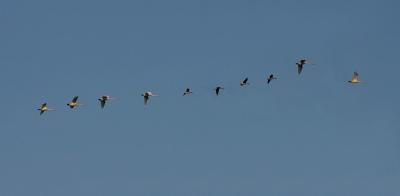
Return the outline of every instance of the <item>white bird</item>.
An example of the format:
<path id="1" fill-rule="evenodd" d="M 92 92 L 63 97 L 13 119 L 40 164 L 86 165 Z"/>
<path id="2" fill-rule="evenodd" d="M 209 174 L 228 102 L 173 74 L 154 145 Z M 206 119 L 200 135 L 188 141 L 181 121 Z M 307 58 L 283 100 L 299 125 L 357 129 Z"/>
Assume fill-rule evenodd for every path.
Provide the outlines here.
<path id="1" fill-rule="evenodd" d="M 146 92 L 141 95 L 142 96 L 144 97 L 144 104 L 146 105 L 150 97 L 155 96 L 159 96 L 149 91 Z"/>
<path id="2" fill-rule="evenodd" d="M 362 82 L 359 80 L 359 76 L 357 72 L 354 72 L 352 76 L 352 79 L 349 81 L 348 82 L 352 84 L 356 84 Z"/>
<path id="3" fill-rule="evenodd" d="M 55 109 L 48 108 L 47 103 L 43 103 L 39 109 L 36 109 L 40 111 L 40 115 L 41 115 L 45 112 L 50 111 L 55 111 Z"/>
<path id="4" fill-rule="evenodd" d="M 193 93 L 190 89 L 191 88 L 186 88 L 185 93 L 184 91 L 183 96 L 190 95 Z"/>
<path id="5" fill-rule="evenodd" d="M 240 86 L 242 86 L 249 85 L 247 76 L 245 79 L 240 82 Z"/>

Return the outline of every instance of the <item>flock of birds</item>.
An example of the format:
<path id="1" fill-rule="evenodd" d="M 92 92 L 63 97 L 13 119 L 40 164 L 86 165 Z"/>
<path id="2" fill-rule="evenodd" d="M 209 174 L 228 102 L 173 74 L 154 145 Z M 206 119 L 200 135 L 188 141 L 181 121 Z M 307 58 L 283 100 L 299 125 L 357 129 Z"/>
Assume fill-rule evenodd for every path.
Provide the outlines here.
<path id="1" fill-rule="evenodd" d="M 100 103 L 100 108 L 104 108 L 107 102 L 115 98 L 113 98 L 107 95 L 102 95 L 98 100 Z M 307 60 L 305 59 L 302 59 L 297 62 L 296 63 L 298 70 L 298 75 L 302 72 L 304 65 L 308 64 L 312 64 Z M 84 104 L 78 103 L 78 96 L 76 96 L 66 105 L 70 108 L 73 109 L 79 106 L 81 106 Z M 159 96 L 149 91 L 142 93 L 141 95 L 144 99 L 144 103 L 146 106 L 148 102 L 150 98 L 151 97 Z M 46 112 L 51 111 L 55 111 L 55 109 L 49 108 L 47 105 L 47 103 L 43 103 L 38 110 L 40 111 L 40 115 L 41 115 Z M 360 83 L 359 76 L 357 72 L 354 72 L 352 76 L 351 80 L 348 81 L 349 83 L 354 84 Z M 220 86 L 217 86 L 214 90 L 217 97 L 224 88 Z M 270 74 L 267 78 L 267 83 L 269 84 L 272 80 L 276 80 L 277 78 L 272 74 Z M 187 96 L 192 94 L 193 93 L 190 88 L 186 88 L 183 94 L 183 96 Z M 244 86 L 249 85 L 248 78 L 246 78 L 240 82 L 240 86 Z"/>

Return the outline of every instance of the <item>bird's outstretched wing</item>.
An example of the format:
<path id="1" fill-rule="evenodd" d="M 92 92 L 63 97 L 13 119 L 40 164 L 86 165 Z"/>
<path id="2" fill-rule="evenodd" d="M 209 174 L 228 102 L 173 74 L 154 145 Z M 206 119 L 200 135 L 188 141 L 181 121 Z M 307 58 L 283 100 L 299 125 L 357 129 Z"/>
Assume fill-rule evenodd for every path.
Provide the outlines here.
<path id="1" fill-rule="evenodd" d="M 352 78 L 352 80 L 358 80 L 358 72 L 354 72 Z"/>
<path id="2" fill-rule="evenodd" d="M 148 96 L 144 96 L 144 103 L 146 106 L 149 98 Z"/>
<path id="3" fill-rule="evenodd" d="M 101 108 L 104 108 L 106 103 L 105 99 L 99 99 Z"/>
<path id="4" fill-rule="evenodd" d="M 298 68 L 298 74 L 300 74 L 301 73 L 303 68 L 303 64 L 299 63 L 296 63 Z"/>
<path id="5" fill-rule="evenodd" d="M 72 100 L 73 103 L 76 103 L 78 99 L 78 96 L 75 96 Z"/>
<path id="6" fill-rule="evenodd" d="M 267 83 L 268 85 L 271 81 L 273 77 L 272 73 L 270 76 L 269 74 L 269 77 L 267 79 Z"/>

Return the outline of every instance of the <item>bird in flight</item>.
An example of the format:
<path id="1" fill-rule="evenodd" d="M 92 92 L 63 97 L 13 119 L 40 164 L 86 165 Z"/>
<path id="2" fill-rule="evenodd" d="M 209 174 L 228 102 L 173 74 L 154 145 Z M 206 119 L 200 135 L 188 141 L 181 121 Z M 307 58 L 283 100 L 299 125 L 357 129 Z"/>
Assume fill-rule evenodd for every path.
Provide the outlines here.
<path id="1" fill-rule="evenodd" d="M 352 84 L 356 84 L 361 82 L 359 79 L 359 74 L 356 72 L 354 72 L 352 76 L 352 79 L 349 81 L 348 82 Z"/>
<path id="2" fill-rule="evenodd" d="M 48 108 L 47 103 L 43 103 L 39 109 L 36 109 L 40 111 L 40 115 L 41 115 L 45 112 L 50 111 L 55 111 L 55 109 Z"/>
<path id="3" fill-rule="evenodd" d="M 185 93 L 184 91 L 183 96 L 190 95 L 193 93 L 190 89 L 191 88 L 186 88 Z"/>
<path id="4" fill-rule="evenodd" d="M 158 95 L 151 93 L 153 92 L 148 91 L 144 93 L 140 96 L 143 96 L 144 98 L 144 104 L 147 105 L 147 103 L 150 97 L 154 96 L 158 96 Z"/>
<path id="5" fill-rule="evenodd" d="M 249 85 L 247 76 L 245 79 L 240 82 L 240 86 L 242 86 Z"/>
<path id="6" fill-rule="evenodd" d="M 267 83 L 269 84 L 272 80 L 276 80 L 278 78 L 274 77 L 273 73 L 272 75 L 271 73 L 267 79 Z"/>
<path id="7" fill-rule="evenodd" d="M 298 73 L 299 75 L 302 71 L 304 65 L 306 64 L 310 64 L 311 63 L 307 60 L 305 59 L 301 59 L 297 62 L 296 63 L 296 64 L 298 68 Z"/>
<path id="8" fill-rule="evenodd" d="M 215 88 L 215 92 L 218 97 L 219 94 L 221 89 L 222 91 L 224 88 L 219 86 Z"/>
<path id="9" fill-rule="evenodd" d="M 101 108 L 103 109 L 105 106 L 106 102 L 112 99 L 111 97 L 107 95 L 104 95 L 102 96 L 98 99 L 100 103 Z"/>
<path id="10" fill-rule="evenodd" d="M 76 101 L 78 100 L 78 96 L 76 96 L 66 105 L 68 106 L 72 109 L 78 106 L 82 106 L 84 104 L 80 104 Z"/>

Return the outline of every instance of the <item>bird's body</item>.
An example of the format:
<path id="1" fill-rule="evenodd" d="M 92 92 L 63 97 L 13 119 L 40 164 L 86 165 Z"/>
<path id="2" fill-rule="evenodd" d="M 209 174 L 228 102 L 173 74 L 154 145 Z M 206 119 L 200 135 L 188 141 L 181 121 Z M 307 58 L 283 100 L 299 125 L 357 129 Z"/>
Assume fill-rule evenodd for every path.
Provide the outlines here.
<path id="1" fill-rule="evenodd" d="M 193 93 L 190 89 L 191 88 L 186 88 L 185 93 L 184 91 L 183 96 L 190 95 Z"/>
<path id="2" fill-rule="evenodd" d="M 221 89 L 222 91 L 224 88 L 219 86 L 215 88 L 215 92 L 218 97 L 219 94 Z"/>
<path id="3" fill-rule="evenodd" d="M 39 109 L 38 110 L 40 111 L 40 115 L 41 115 L 45 112 L 50 111 L 54 111 L 54 109 L 48 108 L 47 103 L 43 103 Z"/>
<path id="4" fill-rule="evenodd" d="M 68 106 L 72 109 L 80 105 L 82 104 L 78 104 L 77 99 L 78 101 L 78 98 L 80 97 L 76 96 L 66 105 Z"/>
<path id="5" fill-rule="evenodd" d="M 356 84 L 361 82 L 359 79 L 359 77 L 358 72 L 354 72 L 352 76 L 352 79 L 349 81 L 348 82 L 352 84 Z"/>
<path id="6" fill-rule="evenodd" d="M 110 96 L 104 95 L 102 96 L 98 99 L 100 103 L 101 108 L 104 108 L 107 101 L 108 101 L 112 98 Z"/>
<path id="7" fill-rule="evenodd" d="M 147 105 L 147 103 L 150 97 L 155 96 L 159 96 L 149 91 L 146 92 L 141 95 L 144 97 L 144 104 Z"/>
<path id="8" fill-rule="evenodd" d="M 240 82 L 240 86 L 244 86 L 249 85 L 247 76 L 245 79 Z"/>
<path id="9" fill-rule="evenodd" d="M 278 78 L 274 77 L 273 73 L 272 75 L 271 73 L 267 79 L 267 83 L 269 84 L 272 80 L 276 80 Z"/>

